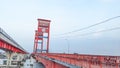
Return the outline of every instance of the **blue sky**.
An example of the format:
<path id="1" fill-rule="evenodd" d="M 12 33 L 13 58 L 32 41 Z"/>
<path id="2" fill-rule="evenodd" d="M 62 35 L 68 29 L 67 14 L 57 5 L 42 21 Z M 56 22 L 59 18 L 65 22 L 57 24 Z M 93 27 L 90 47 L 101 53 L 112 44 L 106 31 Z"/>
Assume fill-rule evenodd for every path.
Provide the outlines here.
<path id="1" fill-rule="evenodd" d="M 109 29 L 113 27 L 119 27 L 120 25 L 120 18 L 115 19 L 108 22 L 91 28 L 83 31 L 74 33 L 73 34 L 69 34 L 66 36 L 62 36 L 65 38 L 59 38 L 59 34 L 65 33 L 71 31 L 85 27 L 102 21 L 112 17 L 119 16 L 120 14 L 120 0 L 0 0 L 0 27 L 2 28 L 12 37 L 22 46 L 27 50 L 30 52 L 32 52 L 33 47 L 34 35 L 34 31 L 37 27 L 37 19 L 39 18 L 43 18 L 51 20 L 51 31 L 50 50 L 52 52 L 68 52 L 68 45 L 66 40 L 64 39 L 68 39 L 68 41 L 70 49 L 70 53 L 74 53 L 91 54 L 97 54 L 116 55 L 120 55 L 119 53 L 120 47 L 120 30 L 116 30 L 108 32 L 100 33 L 93 34 L 85 36 L 78 36 L 81 34 L 88 33 L 86 32 L 98 31 L 106 29 Z M 55 35 L 58 35 L 57 39 L 56 37 L 55 39 Z"/>

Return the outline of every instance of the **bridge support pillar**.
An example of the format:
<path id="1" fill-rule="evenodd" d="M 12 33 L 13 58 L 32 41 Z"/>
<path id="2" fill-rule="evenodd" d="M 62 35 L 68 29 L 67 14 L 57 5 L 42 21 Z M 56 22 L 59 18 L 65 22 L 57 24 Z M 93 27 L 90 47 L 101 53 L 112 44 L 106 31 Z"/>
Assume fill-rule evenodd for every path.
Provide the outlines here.
<path id="1" fill-rule="evenodd" d="M 19 66 L 20 64 L 20 62 L 22 62 L 24 58 L 25 61 L 25 57 L 28 55 L 24 54 L 16 53 L 8 51 L 6 52 L 7 60 L 7 68 L 9 68 L 9 66 L 14 65 Z"/>
<path id="2" fill-rule="evenodd" d="M 11 58 L 12 52 L 8 51 L 6 52 L 7 60 L 7 64 L 6 68 L 10 68 L 9 67 L 11 64 Z"/>

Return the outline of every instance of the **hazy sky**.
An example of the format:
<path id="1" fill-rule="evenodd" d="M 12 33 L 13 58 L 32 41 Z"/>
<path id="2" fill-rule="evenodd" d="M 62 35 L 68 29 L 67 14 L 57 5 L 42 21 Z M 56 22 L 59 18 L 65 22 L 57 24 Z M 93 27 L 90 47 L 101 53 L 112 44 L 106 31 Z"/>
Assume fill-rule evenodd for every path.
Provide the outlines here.
<path id="1" fill-rule="evenodd" d="M 104 20 L 120 15 L 120 0 L 0 0 L 0 27 L 2 28 L 15 40 L 24 48 L 30 52 L 32 52 L 33 48 L 34 38 L 34 32 L 37 27 L 37 19 L 40 18 L 47 19 L 51 20 L 51 31 L 50 50 L 52 52 L 68 52 L 68 48 L 70 53 L 95 54 L 117 55 L 120 55 L 119 50 L 120 52 L 120 30 L 117 30 L 106 32 L 97 33 L 83 36 L 79 36 L 82 34 L 85 34 L 90 32 L 94 32 L 102 30 L 109 29 L 116 27 L 120 27 L 120 18 L 115 19 L 103 24 L 81 31 L 63 36 L 62 35 L 63 39 L 59 34 L 60 34 L 76 30 L 82 28 L 86 27 L 93 24 L 98 23 Z M 69 44 L 69 49 L 68 47 Z"/>

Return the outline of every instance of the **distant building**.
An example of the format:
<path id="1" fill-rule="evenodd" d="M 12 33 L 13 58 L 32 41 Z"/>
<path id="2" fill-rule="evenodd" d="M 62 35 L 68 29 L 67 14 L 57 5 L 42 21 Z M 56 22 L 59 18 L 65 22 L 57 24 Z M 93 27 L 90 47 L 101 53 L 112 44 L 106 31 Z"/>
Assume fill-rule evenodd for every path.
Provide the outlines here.
<path id="1" fill-rule="evenodd" d="M 0 53 L 0 66 L 3 65 L 7 65 L 7 58 L 4 54 Z"/>

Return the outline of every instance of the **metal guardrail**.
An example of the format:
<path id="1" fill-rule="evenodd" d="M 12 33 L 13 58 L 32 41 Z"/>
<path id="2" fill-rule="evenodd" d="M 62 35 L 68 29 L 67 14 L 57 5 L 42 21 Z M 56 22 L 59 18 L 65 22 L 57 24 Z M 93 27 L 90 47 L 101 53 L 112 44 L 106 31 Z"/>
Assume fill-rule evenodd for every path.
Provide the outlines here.
<path id="1" fill-rule="evenodd" d="M 22 50 L 26 51 L 17 43 L 17 42 L 13 40 L 13 38 L 8 35 L 1 27 L 0 29 L 0 33 L 2 34 L 12 42 L 16 45 L 18 45 L 16 47 L 21 49 Z"/>
<path id="2" fill-rule="evenodd" d="M 111 56 L 97 55 L 92 55 L 78 54 L 72 54 L 58 53 L 36 53 L 35 56 L 38 56 L 38 59 L 41 55 L 43 57 L 47 57 L 52 59 L 57 60 L 70 64 L 81 67 L 85 68 L 83 67 L 88 68 L 120 68 L 120 56 Z"/>

